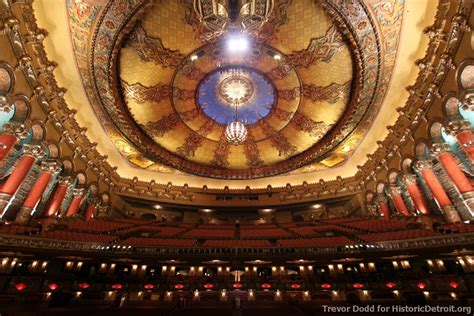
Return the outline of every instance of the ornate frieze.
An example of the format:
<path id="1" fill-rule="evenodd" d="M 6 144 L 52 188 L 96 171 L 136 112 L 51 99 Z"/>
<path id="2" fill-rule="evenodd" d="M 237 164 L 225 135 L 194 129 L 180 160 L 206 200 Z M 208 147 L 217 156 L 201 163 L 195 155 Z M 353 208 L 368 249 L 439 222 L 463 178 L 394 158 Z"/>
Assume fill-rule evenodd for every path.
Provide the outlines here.
<path id="1" fill-rule="evenodd" d="M 287 56 L 287 58 L 290 64 L 295 67 L 304 67 L 306 68 L 310 66 L 314 63 L 319 61 L 323 62 L 327 62 L 331 60 L 332 56 L 344 46 L 344 42 L 340 33 L 335 25 L 332 25 L 326 32 L 325 36 L 317 38 L 312 39 L 310 43 L 306 49 L 301 51 L 295 52 Z"/>
<path id="2" fill-rule="evenodd" d="M 176 113 L 172 113 L 167 116 L 163 117 L 159 120 L 155 122 L 150 122 L 146 124 L 145 129 L 154 136 L 159 137 L 163 137 L 166 133 L 170 131 L 178 124 L 179 120 L 179 115 Z"/>
<path id="3" fill-rule="evenodd" d="M 351 82 L 347 82 L 343 84 L 332 83 L 328 86 L 324 87 L 316 86 L 312 84 L 310 85 L 303 85 L 302 89 L 302 93 L 304 97 L 314 102 L 318 101 L 319 102 L 327 102 L 333 104 L 343 98 L 347 96 L 350 90 L 350 86 Z"/>
<path id="4" fill-rule="evenodd" d="M 166 84 L 159 84 L 149 87 L 144 87 L 141 83 L 129 84 L 122 80 L 122 86 L 126 97 L 130 98 L 140 104 L 142 104 L 148 101 L 155 102 L 160 102 L 164 100 L 169 100 L 171 93 L 171 87 Z"/>
<path id="5" fill-rule="evenodd" d="M 149 37 L 146 33 L 144 28 L 139 24 L 131 33 L 127 42 L 128 47 L 134 49 L 144 61 L 153 62 L 162 66 L 163 67 L 176 67 L 181 64 L 184 57 L 182 54 L 177 51 L 165 48 L 160 38 Z"/>

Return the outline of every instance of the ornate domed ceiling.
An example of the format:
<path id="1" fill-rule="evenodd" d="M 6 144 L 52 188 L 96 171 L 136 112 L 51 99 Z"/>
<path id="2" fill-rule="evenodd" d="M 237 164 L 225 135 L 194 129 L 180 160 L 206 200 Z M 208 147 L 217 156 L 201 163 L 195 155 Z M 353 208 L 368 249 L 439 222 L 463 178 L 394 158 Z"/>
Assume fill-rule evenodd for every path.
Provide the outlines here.
<path id="1" fill-rule="evenodd" d="M 121 50 L 119 66 L 123 95 L 127 109 L 140 129 L 156 144 L 153 149 L 158 158 L 171 152 L 181 168 L 189 172 L 227 178 L 246 178 L 279 173 L 296 168 L 305 162 L 296 161 L 295 157 L 299 155 L 307 156 L 306 151 L 315 147 L 322 151 L 328 150 L 330 146 L 322 143 L 322 139 L 342 117 L 348 103 L 353 70 L 349 48 L 336 33 L 334 28 L 324 37 L 333 36 L 333 48 L 319 47 L 320 51 L 325 50 L 325 62 L 315 63 L 310 71 L 299 71 L 287 60 L 287 56 L 266 44 L 254 43 L 248 53 L 235 55 L 226 50 L 226 36 L 213 43 L 200 46 L 187 55 L 180 55 L 176 60 L 177 67 L 171 67 L 155 57 L 146 56 L 145 51 L 151 47 L 158 47 L 160 42 L 170 43 L 169 35 L 147 20 L 155 21 L 162 10 L 155 9 L 148 13 L 144 21 L 137 27 Z M 248 129 L 248 138 L 239 145 L 229 143 L 224 134 L 226 126 L 235 119 L 242 120 Z M 153 159 L 146 152 L 129 158 L 131 163 L 147 167 L 141 162 Z M 319 19 L 328 24 L 328 19 L 322 11 L 317 9 Z M 172 46 L 176 56 L 178 47 Z"/>
<path id="2" fill-rule="evenodd" d="M 262 187 L 269 183 L 268 176 L 284 175 L 271 181 L 273 185 L 306 181 L 313 182 L 321 178 L 351 177 L 376 146 L 376 141 L 386 136 L 386 127 L 398 114 L 395 110 L 408 95 L 403 88 L 417 76 L 408 66 L 425 54 L 421 30 L 431 23 L 422 16 L 435 12 L 416 2 L 396 0 L 390 1 L 295 0 L 291 1 L 147 1 L 141 0 L 111 1 L 67 0 L 62 6 L 66 9 L 75 62 L 71 62 L 70 48 L 63 45 L 64 53 L 60 54 L 58 41 L 67 40 L 64 29 L 60 29 L 62 16 L 45 24 L 42 5 L 36 4 L 40 23 L 50 34 L 52 41 L 46 47 L 49 55 L 60 62 L 58 82 L 69 90 L 65 97 L 73 109 L 78 109 L 77 122 L 88 128 L 87 136 L 98 143 L 99 152 L 107 155 L 109 163 L 118 167 L 118 176 L 184 184 L 243 187 L 243 182 L 225 182 L 229 179 L 249 179 L 245 184 Z M 235 119 L 245 124 L 247 134 L 244 142 L 230 143 L 225 136 L 226 126 Z M 242 54 L 229 53 L 228 41 L 236 34 L 247 37 L 249 48 Z M 273 3 L 263 19 L 255 19 L 250 4 Z M 215 16 L 202 15 L 207 3 L 217 3 Z M 412 34 L 399 52 L 400 37 L 411 30 Z M 82 78 L 83 87 L 75 85 L 79 73 Z M 233 6 L 247 3 L 237 13 Z M 62 7 L 55 4 L 55 12 L 59 14 Z M 383 104 L 384 117 L 377 116 Z"/>
<path id="3" fill-rule="evenodd" d="M 70 26 L 77 62 L 89 99 L 102 125 L 123 157 L 131 166 L 152 171 L 169 172 L 173 170 L 208 177 L 227 179 L 250 179 L 291 172 L 298 173 L 337 167 L 348 161 L 377 115 L 394 66 L 403 12 L 403 1 L 370 2 L 333 0 L 321 1 L 302 0 L 294 1 L 277 1 L 263 13 L 268 15 L 256 26 L 250 24 L 251 5 L 241 7 L 240 30 L 231 20 L 233 1 L 96 1 L 76 0 L 67 2 Z M 241 143 L 230 143 L 225 136 L 226 125 L 235 120 L 242 121 L 247 128 L 247 138 Z M 248 50 L 242 53 L 229 52 L 228 41 L 237 34 L 248 39 Z M 203 10 L 217 3 L 215 20 L 205 20 Z M 257 5 L 274 3 L 270 1 L 248 1 Z"/>

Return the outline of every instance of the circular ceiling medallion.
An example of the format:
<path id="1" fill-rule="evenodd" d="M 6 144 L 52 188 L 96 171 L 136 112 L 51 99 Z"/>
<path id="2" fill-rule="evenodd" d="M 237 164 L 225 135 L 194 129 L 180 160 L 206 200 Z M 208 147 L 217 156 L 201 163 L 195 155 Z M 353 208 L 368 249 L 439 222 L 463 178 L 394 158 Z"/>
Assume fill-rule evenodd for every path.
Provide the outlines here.
<path id="1" fill-rule="evenodd" d="M 197 90 L 197 97 L 198 105 L 208 117 L 220 124 L 226 125 L 235 120 L 239 120 L 247 124 L 253 124 L 265 117 L 270 113 L 276 102 L 276 96 L 275 89 L 267 77 L 262 73 L 254 69 L 241 66 L 227 66 L 229 67 L 218 68 L 205 77 L 198 85 Z"/>
<path id="2" fill-rule="evenodd" d="M 254 91 L 252 82 L 247 78 L 239 73 L 238 69 L 235 74 L 232 74 L 220 82 L 218 89 L 219 89 L 218 93 L 229 105 L 238 106 L 244 105 L 253 95 Z"/>

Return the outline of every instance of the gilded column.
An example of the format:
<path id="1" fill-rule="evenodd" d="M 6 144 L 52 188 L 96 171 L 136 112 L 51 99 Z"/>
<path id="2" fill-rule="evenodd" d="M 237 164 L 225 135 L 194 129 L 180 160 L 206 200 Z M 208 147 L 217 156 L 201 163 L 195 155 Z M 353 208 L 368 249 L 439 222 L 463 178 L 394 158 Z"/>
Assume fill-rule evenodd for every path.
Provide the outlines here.
<path id="1" fill-rule="evenodd" d="M 445 143 L 434 143 L 433 146 L 433 156 L 439 160 L 443 168 L 451 181 L 460 194 L 469 212 L 463 216 L 463 220 L 470 220 L 474 219 L 474 189 L 470 181 L 467 177 L 464 172 L 460 167 L 456 158 L 452 152 L 451 152 L 449 144 Z"/>
<path id="2" fill-rule="evenodd" d="M 464 152 L 469 159 L 471 163 L 474 163 L 474 136 L 471 130 L 471 123 L 467 120 L 457 118 L 453 118 L 447 123 L 446 130 L 450 135 L 454 136 L 459 146 Z"/>
<path id="3" fill-rule="evenodd" d="M 378 193 L 377 196 L 377 200 L 380 210 L 380 214 L 383 218 L 388 219 L 390 218 L 390 209 L 388 205 L 388 201 L 386 196 L 382 193 Z"/>
<path id="4" fill-rule="evenodd" d="M 401 188 L 397 186 L 392 186 L 388 188 L 388 193 L 391 198 L 397 212 L 406 216 L 407 216 L 411 215 L 403 199 L 402 195 Z"/>
<path id="5" fill-rule="evenodd" d="M 3 124 L 3 131 L 0 137 L 0 170 L 4 170 L 6 166 L 8 166 L 10 161 L 13 157 L 17 151 L 14 148 L 15 144 L 17 144 L 21 139 L 25 139 L 29 134 L 28 129 L 22 124 L 14 122 L 7 122 Z"/>
<path id="6" fill-rule="evenodd" d="M 13 167 L 13 170 L 10 174 L 7 179 L 4 183 L 0 190 L 0 207 L 1 217 L 3 217 L 9 206 L 12 202 L 15 195 L 30 171 L 37 158 L 38 159 L 44 158 L 44 151 L 41 145 L 36 145 L 24 144 L 23 147 L 23 154 L 17 161 Z"/>
<path id="7" fill-rule="evenodd" d="M 84 189 L 82 188 L 74 188 L 73 191 L 73 197 L 71 202 L 66 212 L 66 216 L 70 216 L 75 215 L 78 211 L 83 200 Z"/>
<path id="8" fill-rule="evenodd" d="M 43 161 L 41 164 L 41 172 L 33 186 L 25 199 L 21 208 L 16 217 L 15 222 L 22 225 L 27 225 L 30 221 L 32 216 L 41 200 L 43 194 L 50 183 L 52 179 L 54 174 L 60 171 L 61 167 L 59 163 L 55 161 Z"/>
<path id="9" fill-rule="evenodd" d="M 96 198 L 91 198 L 89 199 L 88 200 L 88 205 L 85 212 L 85 218 L 86 220 L 90 220 L 93 217 L 96 210 L 98 203 L 99 205 L 99 200 Z"/>
<path id="10" fill-rule="evenodd" d="M 428 205 L 420 189 L 417 184 L 417 179 L 416 175 L 410 174 L 403 174 L 402 178 L 406 185 L 409 194 L 414 203 L 416 210 L 421 214 L 425 215 L 429 215 L 430 213 Z"/>
<path id="11" fill-rule="evenodd" d="M 58 185 L 52 197 L 51 196 L 50 202 L 45 213 L 45 217 L 50 217 L 56 214 L 59 210 L 68 190 L 71 183 L 71 179 L 68 177 L 59 177 L 58 180 Z"/>
<path id="12" fill-rule="evenodd" d="M 422 176 L 426 184 L 432 193 L 434 198 L 441 209 L 446 220 L 448 222 L 452 223 L 457 222 L 461 222 L 461 219 L 459 215 L 441 184 L 435 174 L 432 168 L 433 164 L 429 161 L 421 160 L 415 163 L 415 168 Z"/>

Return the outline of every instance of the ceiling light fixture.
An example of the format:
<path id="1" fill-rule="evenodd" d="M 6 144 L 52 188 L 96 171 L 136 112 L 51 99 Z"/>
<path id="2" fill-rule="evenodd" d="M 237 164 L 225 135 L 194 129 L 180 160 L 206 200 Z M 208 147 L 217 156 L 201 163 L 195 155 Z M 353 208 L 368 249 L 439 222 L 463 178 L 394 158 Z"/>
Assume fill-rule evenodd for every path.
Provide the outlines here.
<path id="1" fill-rule="evenodd" d="M 236 120 L 232 122 L 226 127 L 225 134 L 225 135 L 228 141 L 233 144 L 236 145 L 242 144 L 246 139 L 248 134 L 247 129 L 243 123 L 237 120 Z"/>
<path id="2" fill-rule="evenodd" d="M 247 51 L 250 45 L 249 46 L 249 41 L 247 37 L 243 36 L 237 36 L 233 35 L 235 36 L 230 36 L 227 41 L 227 47 L 230 53 L 242 53 Z"/>

